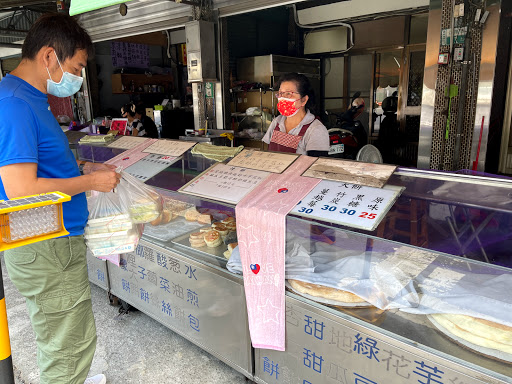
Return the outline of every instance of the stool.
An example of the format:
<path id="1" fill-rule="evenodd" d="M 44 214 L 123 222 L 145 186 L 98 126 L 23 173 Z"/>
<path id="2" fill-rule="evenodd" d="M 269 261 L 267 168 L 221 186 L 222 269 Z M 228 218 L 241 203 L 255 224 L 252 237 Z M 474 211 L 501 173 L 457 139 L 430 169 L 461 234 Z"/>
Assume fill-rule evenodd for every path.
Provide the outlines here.
<path id="1" fill-rule="evenodd" d="M 427 205 L 425 201 L 403 198 L 398 200 L 377 228 L 377 233 L 378 237 L 393 240 L 397 240 L 400 238 L 404 238 L 408 240 L 410 245 L 421 247 L 426 247 L 428 243 L 427 216 Z M 404 228 L 408 227 L 408 229 L 401 229 L 400 226 Z"/>

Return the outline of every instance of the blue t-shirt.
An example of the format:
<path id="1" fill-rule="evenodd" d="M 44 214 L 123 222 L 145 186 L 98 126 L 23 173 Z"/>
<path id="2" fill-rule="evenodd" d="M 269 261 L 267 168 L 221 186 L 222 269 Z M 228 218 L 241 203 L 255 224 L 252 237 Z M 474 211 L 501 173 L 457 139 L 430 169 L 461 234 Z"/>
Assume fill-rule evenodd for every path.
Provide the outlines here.
<path id="1" fill-rule="evenodd" d="M 0 167 L 18 163 L 37 163 L 37 177 L 42 178 L 71 178 L 80 176 L 78 165 L 71 150 L 66 136 L 50 110 L 47 96 L 20 78 L 8 74 L 0 83 Z M 71 236 L 83 234 L 88 216 L 87 202 L 85 193 L 81 193 L 72 197 L 71 201 L 63 204 L 64 225 Z M 0 177 L 0 199 L 7 199 L 3 183 Z"/>

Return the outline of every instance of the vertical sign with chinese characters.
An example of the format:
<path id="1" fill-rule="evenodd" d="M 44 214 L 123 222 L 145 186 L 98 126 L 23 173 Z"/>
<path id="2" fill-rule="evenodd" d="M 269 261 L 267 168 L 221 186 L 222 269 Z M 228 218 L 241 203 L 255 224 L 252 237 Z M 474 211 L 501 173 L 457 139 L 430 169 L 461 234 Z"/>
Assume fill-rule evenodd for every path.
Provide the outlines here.
<path id="1" fill-rule="evenodd" d="M 251 363 L 250 342 L 247 325 L 247 314 L 245 310 L 242 279 L 230 279 L 202 268 L 200 264 L 177 254 L 151 245 L 142 239 L 135 252 L 121 255 L 120 267 L 109 268 L 109 275 L 112 293 L 145 313 L 157 319 L 168 327 L 201 346 L 206 346 L 227 361 L 231 361 L 249 372 L 252 371 Z"/>
<path id="2" fill-rule="evenodd" d="M 206 98 L 208 98 L 213 99 L 215 96 L 215 92 L 214 83 L 210 82 L 207 82 L 205 85 L 205 94 Z"/>
<path id="3" fill-rule="evenodd" d="M 465 384 L 502 383 L 497 380 L 491 381 L 482 375 L 482 379 L 469 376 L 467 369 L 459 364 L 458 371 L 429 359 L 429 355 L 422 356 L 422 350 L 412 347 L 412 353 L 405 344 L 393 345 L 383 340 L 379 334 L 332 315 L 328 318 L 318 314 L 313 307 L 287 296 L 286 301 L 286 351 L 282 352 L 264 349 L 255 349 L 255 376 L 258 382 L 268 383 L 331 384 Z M 426 330 L 428 337 L 437 338 L 441 337 L 434 329 Z"/>
<path id="4" fill-rule="evenodd" d="M 268 172 L 260 171 L 217 163 L 187 184 L 178 190 L 180 192 L 227 202 L 232 204 L 236 204 L 265 179 L 269 174 Z"/>
<path id="5" fill-rule="evenodd" d="M 291 213 L 303 216 L 314 218 L 344 225 L 351 227 L 368 230 L 374 230 L 397 199 L 402 189 L 398 187 L 390 186 L 386 186 L 383 188 L 377 188 L 333 181 L 323 180 L 303 199 Z"/>

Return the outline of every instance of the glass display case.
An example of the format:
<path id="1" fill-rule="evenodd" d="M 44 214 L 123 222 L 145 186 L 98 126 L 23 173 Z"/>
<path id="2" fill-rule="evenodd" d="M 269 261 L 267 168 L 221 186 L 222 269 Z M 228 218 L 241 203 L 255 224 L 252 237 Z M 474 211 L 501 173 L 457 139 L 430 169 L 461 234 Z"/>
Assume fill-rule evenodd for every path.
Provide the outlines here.
<path id="1" fill-rule="evenodd" d="M 176 191 L 215 163 L 188 151 L 181 159 L 146 181 L 163 195 L 170 215 L 153 225 L 147 224 L 136 253 L 122 255 L 120 268 L 108 264 L 108 276 L 112 293 L 199 345 L 251 379 L 261 383 L 433 383 L 452 384 L 487 383 L 512 383 L 512 299 L 509 293 L 512 288 L 512 184 L 511 180 L 398 168 L 387 183 L 405 188 L 376 230 L 370 232 L 288 214 L 286 221 L 286 352 L 251 348 L 240 258 L 237 249 L 235 206 L 218 201 L 182 194 Z M 221 239 L 203 243 L 201 233 L 217 225 Z"/>

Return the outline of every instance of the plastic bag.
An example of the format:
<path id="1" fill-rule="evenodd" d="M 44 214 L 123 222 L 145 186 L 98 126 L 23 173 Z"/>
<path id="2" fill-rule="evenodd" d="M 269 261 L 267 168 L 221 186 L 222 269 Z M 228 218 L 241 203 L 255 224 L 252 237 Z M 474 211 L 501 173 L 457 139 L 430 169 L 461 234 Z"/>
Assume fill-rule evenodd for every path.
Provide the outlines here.
<path id="1" fill-rule="evenodd" d="M 134 224 L 131 219 L 126 209 L 120 201 L 120 197 L 118 193 L 110 192 L 105 193 L 100 193 L 96 196 L 91 198 L 89 202 L 89 207 L 90 211 L 89 218 L 85 231 L 85 237 L 87 245 L 94 256 L 101 257 L 111 255 L 117 255 L 134 251 L 143 232 L 143 226 Z"/>
<path id="2" fill-rule="evenodd" d="M 123 208 L 129 215 L 132 222 L 138 224 L 148 223 L 158 218 L 162 212 L 163 208 L 163 201 L 162 196 L 153 189 L 135 178 L 126 172 L 122 171 L 120 183 L 116 188 L 116 191 L 119 195 L 119 200 Z"/>

